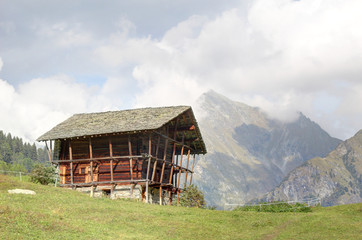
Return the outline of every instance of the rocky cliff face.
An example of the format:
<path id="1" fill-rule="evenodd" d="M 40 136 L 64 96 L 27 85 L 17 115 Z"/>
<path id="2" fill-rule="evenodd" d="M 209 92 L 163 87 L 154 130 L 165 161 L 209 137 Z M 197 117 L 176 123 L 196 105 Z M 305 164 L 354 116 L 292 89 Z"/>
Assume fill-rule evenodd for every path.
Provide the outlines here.
<path id="1" fill-rule="evenodd" d="M 299 201 L 309 197 L 321 198 L 322 205 L 327 206 L 342 204 L 362 202 L 362 129 L 355 136 L 343 142 L 334 150 L 324 158 L 313 158 L 291 172 L 279 186 L 266 195 L 264 199 L 268 201 L 279 200 L 292 200 Z"/>
<path id="2" fill-rule="evenodd" d="M 285 123 L 270 119 L 261 110 L 229 99 L 213 91 L 210 91 L 202 95 L 198 101 L 200 105 L 195 108 L 199 119 L 199 123 L 208 151 L 207 155 L 198 160 L 195 170 L 195 182 L 203 191 L 209 204 L 221 207 L 228 203 L 236 203 L 241 204 L 266 193 L 278 185 L 291 170 L 313 157 L 324 156 L 332 150 L 339 144 L 340 140 L 331 137 L 316 124 L 301 114 L 295 122 Z"/>

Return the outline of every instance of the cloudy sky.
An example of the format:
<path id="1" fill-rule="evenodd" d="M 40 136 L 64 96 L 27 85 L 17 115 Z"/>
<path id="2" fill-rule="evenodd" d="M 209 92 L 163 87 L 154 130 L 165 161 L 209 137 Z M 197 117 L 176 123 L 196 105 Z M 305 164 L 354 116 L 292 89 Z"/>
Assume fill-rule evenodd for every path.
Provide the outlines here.
<path id="1" fill-rule="evenodd" d="M 118 1 L 80 0 L 71 1 L 25 0 L 0 0 L 0 129 L 31 141 L 74 113 L 124 109 L 138 107 L 194 104 L 201 94 L 212 89 L 232 99 L 263 108 L 270 116 L 286 121 L 291 121 L 299 110 L 319 124 L 333 136 L 343 139 L 349 138 L 362 127 L 362 27 L 362 0 L 243 0 L 239 1 L 197 0 L 146 0 Z"/>

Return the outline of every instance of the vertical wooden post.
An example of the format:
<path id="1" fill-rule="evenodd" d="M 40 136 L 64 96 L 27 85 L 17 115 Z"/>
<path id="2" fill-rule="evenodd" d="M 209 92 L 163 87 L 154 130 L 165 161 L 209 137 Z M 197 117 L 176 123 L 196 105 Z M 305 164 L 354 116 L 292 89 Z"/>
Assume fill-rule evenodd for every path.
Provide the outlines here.
<path id="1" fill-rule="evenodd" d="M 71 139 L 69 139 L 69 160 L 71 161 L 70 164 L 71 181 L 72 186 L 73 188 L 73 180 L 74 182 L 73 177 L 73 159 L 72 152 Z"/>
<path id="2" fill-rule="evenodd" d="M 189 168 L 188 170 L 189 163 L 190 151 L 192 150 L 188 150 L 187 161 L 186 169 L 185 180 L 184 188 L 188 187 L 187 186 L 187 179 Z"/>
<path id="3" fill-rule="evenodd" d="M 172 195 L 171 190 L 168 191 L 169 195 L 169 203 L 167 204 L 172 205 Z"/>
<path id="4" fill-rule="evenodd" d="M 176 142 L 175 143 L 174 141 L 173 150 L 171 166 L 169 182 L 169 184 L 171 184 L 173 176 L 174 164 L 175 156 L 176 146 Z M 179 120 L 179 118 L 176 119 L 176 120 L 174 132 L 174 140 L 176 141 L 177 133 L 177 127 Z M 169 205 L 173 204 L 172 203 L 172 197 L 171 190 L 169 190 Z"/>
<path id="5" fill-rule="evenodd" d="M 93 197 L 94 195 L 94 186 L 92 184 L 91 188 L 90 197 Z"/>
<path id="6" fill-rule="evenodd" d="M 159 204 L 162 205 L 163 203 L 163 199 L 162 201 L 163 196 L 162 191 L 162 185 L 160 185 L 159 190 L 159 197 L 160 201 L 159 199 Z"/>
<path id="7" fill-rule="evenodd" d="M 49 149 L 48 145 L 46 140 L 45 143 L 48 155 L 49 160 L 51 163 L 51 156 L 50 147 Z"/>
<path id="8" fill-rule="evenodd" d="M 173 183 L 172 182 L 173 175 L 174 165 L 175 156 L 176 148 L 176 143 L 174 142 L 173 146 L 173 150 L 172 159 L 170 173 L 169 184 Z M 169 205 L 171 205 L 172 204 L 171 191 L 170 189 L 169 191 Z"/>
<path id="9" fill-rule="evenodd" d="M 164 152 L 163 157 L 163 161 L 161 173 L 160 180 L 160 205 L 162 205 L 162 188 L 163 178 L 166 161 L 167 156 L 168 140 L 168 139 L 165 140 Z"/>
<path id="10" fill-rule="evenodd" d="M 182 144 L 181 154 L 181 158 L 180 161 L 179 170 L 177 184 L 177 206 L 179 206 L 179 193 L 180 193 L 179 189 L 181 177 L 182 169 L 183 158 L 184 146 L 184 136 L 185 136 L 183 132 L 182 142 L 183 146 Z"/>
<path id="11" fill-rule="evenodd" d="M 193 184 L 192 183 L 192 180 L 194 168 L 195 160 L 195 155 L 194 153 L 193 158 L 192 171 L 190 179 L 190 184 L 189 185 Z"/>
<path id="12" fill-rule="evenodd" d="M 149 177 L 150 167 L 152 155 L 151 156 L 152 150 L 151 146 L 152 148 L 151 133 L 149 136 L 148 146 L 149 144 L 149 151 L 148 156 L 149 154 L 148 162 L 146 178 L 146 203 L 150 202 L 149 201 Z"/>
<path id="13" fill-rule="evenodd" d="M 110 159 L 111 157 L 110 162 L 110 166 L 111 182 L 113 182 L 114 181 L 113 176 L 113 148 L 112 144 L 111 137 L 109 137 L 109 145 Z"/>
<path id="14" fill-rule="evenodd" d="M 93 184 L 93 154 L 92 147 L 91 138 L 89 138 L 89 151 L 90 165 L 91 181 Z"/>
<path id="15" fill-rule="evenodd" d="M 133 181 L 133 158 L 131 158 L 129 159 L 130 173 L 131 181 Z M 130 156 L 134 155 L 132 153 L 132 146 L 130 136 L 129 134 L 128 139 L 128 144 L 129 152 L 129 156 Z M 133 198 L 133 190 L 134 186 L 132 182 L 131 185 L 130 191 L 131 193 L 131 198 Z"/>
<path id="16" fill-rule="evenodd" d="M 52 140 L 50 140 L 50 162 L 54 161 L 53 160 L 53 151 Z"/>
<path id="17" fill-rule="evenodd" d="M 151 180 L 153 183 L 155 176 L 157 167 L 158 159 L 158 155 L 160 140 L 160 136 L 158 136 L 158 140 L 156 148 L 155 159 L 154 165 L 153 167 L 152 180 Z"/>
<path id="18" fill-rule="evenodd" d="M 179 193 L 180 193 L 179 189 L 181 174 L 182 168 L 183 156 L 184 146 L 183 144 L 181 151 L 181 157 L 180 161 L 179 170 L 177 184 L 177 206 L 179 206 Z"/>
<path id="19" fill-rule="evenodd" d="M 130 169 L 131 181 L 133 181 L 133 158 L 130 158 L 129 161 Z M 129 152 L 129 156 L 130 156 L 134 155 L 132 153 L 132 146 L 130 136 L 128 136 L 128 144 Z"/>
<path id="20" fill-rule="evenodd" d="M 163 157 L 163 163 L 161 172 L 160 181 L 161 185 L 163 183 L 163 179 L 165 166 L 166 162 L 167 152 L 168 143 L 168 139 L 165 140 L 165 145 Z"/>

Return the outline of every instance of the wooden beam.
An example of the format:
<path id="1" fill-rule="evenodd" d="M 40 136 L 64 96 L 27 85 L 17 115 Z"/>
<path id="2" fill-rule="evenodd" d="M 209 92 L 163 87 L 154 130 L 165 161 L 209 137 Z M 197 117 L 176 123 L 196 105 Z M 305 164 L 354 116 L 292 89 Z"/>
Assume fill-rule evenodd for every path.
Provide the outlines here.
<path id="1" fill-rule="evenodd" d="M 172 194 L 171 190 L 168 191 L 169 197 L 169 203 L 167 204 L 172 205 Z"/>
<path id="2" fill-rule="evenodd" d="M 48 145 L 46 140 L 45 143 L 48 155 L 49 160 L 51 163 L 51 156 L 50 147 L 49 149 Z"/>
<path id="3" fill-rule="evenodd" d="M 190 180 L 190 184 L 189 185 L 193 184 L 192 183 L 192 180 L 194 168 L 195 160 L 195 154 L 193 154 L 193 159 L 192 170 Z"/>
<path id="4" fill-rule="evenodd" d="M 178 173 L 177 188 L 179 188 L 181 175 L 182 168 L 181 168 L 180 168 Z M 182 167 L 183 159 L 183 155 L 184 149 L 182 146 L 181 153 L 180 166 Z"/>
<path id="5" fill-rule="evenodd" d="M 71 161 L 75 162 L 80 162 L 97 161 L 109 161 L 110 159 L 110 157 L 97 157 L 99 158 L 95 158 L 89 159 L 91 158 L 83 159 L 77 159 Z M 144 158 L 144 156 L 142 155 L 135 155 L 131 156 L 115 156 L 111 157 L 115 160 L 118 159 L 123 159 L 140 158 Z M 70 162 L 70 160 L 54 160 L 53 162 L 55 163 Z"/>
<path id="6" fill-rule="evenodd" d="M 133 182 L 133 158 L 131 158 L 129 159 L 130 173 L 130 177 Z M 131 138 L 129 134 L 128 136 L 128 145 L 129 155 L 131 156 L 133 155 L 132 150 Z M 133 197 L 133 190 L 134 188 L 132 184 L 130 191 L 131 191 L 130 193 L 132 199 Z"/>
<path id="7" fill-rule="evenodd" d="M 113 148 L 112 144 L 111 137 L 109 137 L 109 151 L 111 159 L 110 160 L 110 167 L 111 181 L 115 180 L 113 178 L 113 157 L 112 159 L 113 153 Z"/>
<path id="8" fill-rule="evenodd" d="M 52 142 L 54 141 L 50 140 L 50 160 L 52 163 L 53 157 L 53 149 Z"/>
<path id="9" fill-rule="evenodd" d="M 166 161 L 167 153 L 168 143 L 168 139 L 166 139 L 165 142 L 164 152 L 163 157 L 163 161 L 161 173 L 160 180 L 161 184 L 163 181 L 164 172 Z"/>
<path id="10" fill-rule="evenodd" d="M 112 181 L 108 181 L 96 182 L 98 181 L 91 183 L 84 183 L 68 184 L 61 184 L 60 186 L 91 186 L 96 186 L 100 184 L 109 184 L 126 183 L 130 183 L 130 181 L 128 180 L 118 180 L 111 182 Z M 139 180 L 133 180 L 132 183 L 139 183 L 146 182 L 146 180 L 145 179 L 141 180 L 143 179 Z"/>
<path id="11" fill-rule="evenodd" d="M 89 157 L 91 161 L 90 164 L 91 181 L 91 182 L 95 181 L 93 179 L 93 160 L 92 162 L 93 158 L 93 154 L 92 147 L 91 138 L 89 138 Z"/>
<path id="12" fill-rule="evenodd" d="M 72 151 L 71 140 L 69 140 L 69 159 L 72 160 L 73 160 Z M 73 162 L 70 163 L 71 180 L 71 184 L 73 184 Z"/>
<path id="13" fill-rule="evenodd" d="M 186 145 L 183 143 L 176 140 L 176 138 L 173 139 L 163 134 L 156 131 L 153 132 L 161 136 L 166 139 L 169 139 L 169 141 L 173 142 L 178 145 L 184 146 L 184 147 L 192 150 L 196 150 L 190 146 Z M 175 131 L 174 134 L 175 136 L 177 133 L 177 131 Z"/>
<path id="14" fill-rule="evenodd" d="M 187 162 L 186 169 L 188 169 L 189 164 L 190 150 L 188 150 Z M 186 171 L 185 180 L 184 188 L 188 187 L 187 186 L 187 181 L 188 171 Z"/>
<path id="15" fill-rule="evenodd" d="M 157 161 L 159 148 L 160 140 L 160 138 L 162 137 L 158 136 L 157 146 L 156 147 L 156 151 L 155 155 L 156 159 L 154 163 L 152 177 L 152 181 L 154 181 L 156 171 L 157 167 Z"/>
<path id="16" fill-rule="evenodd" d="M 164 172 L 166 162 L 167 154 L 168 143 L 168 139 L 166 139 L 165 142 L 163 158 L 162 171 L 161 169 L 160 183 L 161 183 L 159 191 L 160 191 L 160 205 L 162 205 L 162 187 Z M 172 165 L 171 167 L 173 167 Z"/>
<path id="17" fill-rule="evenodd" d="M 90 197 L 93 197 L 94 195 L 94 186 L 92 184 L 91 188 Z"/>
<path id="18" fill-rule="evenodd" d="M 173 176 L 174 165 L 175 156 L 176 146 L 176 142 L 174 141 L 173 147 L 172 162 L 170 173 L 169 184 L 171 184 Z M 179 119 L 178 117 L 176 120 L 174 132 L 174 138 L 173 140 L 176 140 L 177 134 L 177 130 Z M 169 191 L 169 205 L 173 204 L 172 203 L 172 194 L 170 189 Z M 166 139 L 172 140 L 172 139 L 167 136 L 164 137 L 168 137 Z"/>
<path id="19" fill-rule="evenodd" d="M 129 161 L 130 170 L 131 180 L 133 180 L 133 158 L 130 158 Z M 134 155 L 132 153 L 132 146 L 130 136 L 128 136 L 128 142 L 129 154 L 130 156 Z"/>
<path id="20" fill-rule="evenodd" d="M 149 136 L 148 146 L 149 144 L 149 151 L 148 155 L 149 155 L 147 168 L 146 181 L 146 203 L 150 202 L 149 201 L 149 177 L 150 167 L 152 156 L 151 157 L 152 152 L 152 148 L 151 133 Z"/>
<path id="21" fill-rule="evenodd" d="M 176 171 L 177 167 L 179 166 L 179 159 L 178 161 L 179 155 L 176 155 L 175 164 L 173 165 L 174 167 L 174 169 L 176 172 L 174 174 L 173 181 L 175 185 L 175 187 L 177 187 L 178 171 Z"/>
<path id="22" fill-rule="evenodd" d="M 180 193 L 179 189 L 181 177 L 182 167 L 183 159 L 184 145 L 182 145 L 181 154 L 180 164 L 181 168 L 180 168 L 178 173 L 177 188 L 177 206 L 179 206 L 179 191 Z M 184 144 L 184 139 L 185 133 L 183 132 L 182 144 L 183 142 Z"/>
<path id="23" fill-rule="evenodd" d="M 177 127 L 179 119 L 177 118 L 175 126 L 174 135 L 174 139 L 168 138 L 170 137 L 165 136 L 166 138 L 167 139 L 168 139 L 174 142 L 173 146 L 172 163 L 170 175 L 169 182 L 169 184 L 171 184 L 173 176 L 173 172 L 174 168 L 173 164 L 174 164 L 176 148 L 176 142 L 173 140 L 176 139 L 177 135 Z"/>
<path id="24" fill-rule="evenodd" d="M 174 142 L 173 147 L 172 161 L 171 164 L 172 162 L 170 173 L 169 184 L 173 183 L 172 182 L 173 174 L 174 166 L 173 166 L 175 158 L 176 145 Z"/>
<path id="25" fill-rule="evenodd" d="M 159 190 L 159 202 L 161 206 L 163 201 L 162 196 L 163 198 L 162 189 L 162 185 L 160 185 Z"/>

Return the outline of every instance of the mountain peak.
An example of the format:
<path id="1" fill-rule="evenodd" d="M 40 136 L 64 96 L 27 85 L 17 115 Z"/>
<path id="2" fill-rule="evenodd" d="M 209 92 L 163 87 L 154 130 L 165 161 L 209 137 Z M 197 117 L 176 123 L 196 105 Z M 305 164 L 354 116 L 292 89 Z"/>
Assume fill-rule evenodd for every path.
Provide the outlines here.
<path id="1" fill-rule="evenodd" d="M 361 136 L 362 136 L 362 129 L 358 131 L 354 136 L 354 137 Z"/>

